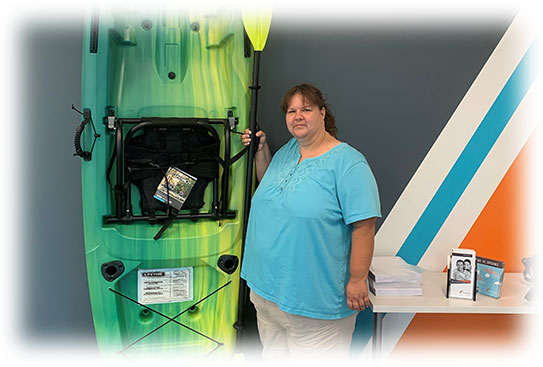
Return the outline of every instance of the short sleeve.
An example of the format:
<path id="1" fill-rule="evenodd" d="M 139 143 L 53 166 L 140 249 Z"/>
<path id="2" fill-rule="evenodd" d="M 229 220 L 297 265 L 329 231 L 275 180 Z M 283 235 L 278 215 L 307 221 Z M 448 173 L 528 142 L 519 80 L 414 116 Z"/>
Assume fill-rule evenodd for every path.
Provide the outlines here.
<path id="1" fill-rule="evenodd" d="M 379 194 L 376 181 L 372 172 L 368 164 L 364 161 L 360 161 L 349 168 L 342 177 L 339 177 L 337 191 L 339 203 L 342 211 L 344 220 L 346 224 L 350 224 L 354 222 L 375 217 L 381 217 Z"/>

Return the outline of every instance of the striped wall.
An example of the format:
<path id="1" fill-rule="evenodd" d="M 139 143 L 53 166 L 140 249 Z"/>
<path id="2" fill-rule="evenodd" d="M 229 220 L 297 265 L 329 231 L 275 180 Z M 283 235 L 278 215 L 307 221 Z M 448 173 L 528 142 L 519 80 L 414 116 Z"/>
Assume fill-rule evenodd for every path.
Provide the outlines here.
<path id="1" fill-rule="evenodd" d="M 522 271 L 521 259 L 534 253 L 536 249 L 529 235 L 532 212 L 528 182 L 535 180 L 534 176 L 527 176 L 535 165 L 534 158 L 541 141 L 541 128 L 536 128 L 541 118 L 536 112 L 542 99 L 541 66 L 541 41 L 531 13 L 524 10 L 518 14 L 471 86 L 411 179 L 377 233 L 375 255 L 380 256 L 397 255 L 428 270 L 440 271 L 445 268 L 447 255 L 452 248 L 461 247 L 475 249 L 478 255 L 506 261 L 506 271 L 515 272 Z M 387 314 L 383 322 L 383 356 L 396 356 L 414 344 L 409 341 L 440 340 L 439 333 L 445 329 L 450 339 L 454 339 L 454 329 L 444 325 L 470 325 L 470 316 Z M 484 333 L 485 325 L 502 325 L 507 335 L 514 336 L 521 318 L 512 316 L 483 316 L 478 319 Z M 357 330 L 368 326 L 368 315 L 360 314 Z M 458 328 L 459 337 L 455 340 L 465 340 L 465 328 Z M 369 352 L 369 342 L 362 355 Z M 436 323 L 445 327 L 436 329 Z"/>

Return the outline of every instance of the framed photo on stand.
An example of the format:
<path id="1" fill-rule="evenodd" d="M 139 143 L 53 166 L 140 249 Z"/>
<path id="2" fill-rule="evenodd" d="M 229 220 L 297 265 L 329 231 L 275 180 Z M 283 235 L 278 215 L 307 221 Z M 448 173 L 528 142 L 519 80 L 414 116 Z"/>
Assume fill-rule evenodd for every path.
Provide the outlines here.
<path id="1" fill-rule="evenodd" d="M 474 250 L 468 249 L 453 249 L 451 253 L 448 257 L 447 288 L 447 298 L 459 298 L 476 300 L 476 281 L 477 277 L 476 266 L 476 254 Z"/>

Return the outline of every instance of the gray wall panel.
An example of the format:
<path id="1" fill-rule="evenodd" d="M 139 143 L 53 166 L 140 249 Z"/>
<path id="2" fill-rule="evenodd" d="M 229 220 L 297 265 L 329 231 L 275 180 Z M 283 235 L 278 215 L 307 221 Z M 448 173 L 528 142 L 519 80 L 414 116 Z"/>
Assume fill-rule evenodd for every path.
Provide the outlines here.
<path id="1" fill-rule="evenodd" d="M 372 28 L 351 26 L 337 30 L 331 25 L 322 25 L 315 29 L 299 28 L 286 23 L 273 25 L 263 54 L 259 119 L 261 127 L 268 132 L 271 148 L 275 152 L 290 136 L 284 125 L 284 118 L 279 106 L 282 95 L 294 84 L 307 81 L 320 87 L 335 111 L 339 139 L 347 142 L 365 154 L 374 172 L 379 186 L 384 219 L 394 204 L 504 33 L 510 22 L 510 18 L 478 28 L 475 24 L 444 28 L 404 26 Z"/>
<path id="2" fill-rule="evenodd" d="M 20 301 L 23 318 L 20 323 L 24 333 L 29 339 L 43 341 L 47 338 L 71 338 L 76 335 L 77 340 L 95 343 L 87 281 L 83 239 L 80 159 L 72 156 L 74 149 L 73 140 L 75 129 L 81 120 L 80 116 L 71 109 L 71 104 L 80 105 L 81 93 L 82 17 L 63 24 L 46 22 L 25 24 L 21 36 L 22 54 L 24 59 L 20 102 L 25 108 L 21 112 L 24 141 L 18 144 L 23 163 L 21 172 L 27 195 L 20 227 L 24 229 L 23 259 L 26 276 Z"/>

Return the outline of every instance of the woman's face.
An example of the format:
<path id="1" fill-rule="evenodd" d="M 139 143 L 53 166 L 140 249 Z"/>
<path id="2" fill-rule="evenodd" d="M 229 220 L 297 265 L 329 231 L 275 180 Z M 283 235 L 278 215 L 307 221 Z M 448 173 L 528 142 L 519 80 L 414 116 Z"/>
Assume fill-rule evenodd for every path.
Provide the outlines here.
<path id="1" fill-rule="evenodd" d="M 291 99 L 288 106 L 286 114 L 286 120 L 287 128 L 291 134 L 293 136 L 298 140 L 302 140 L 310 138 L 325 131 L 324 125 L 325 109 L 319 109 L 318 106 L 305 103 L 301 94 L 295 94 Z"/>

